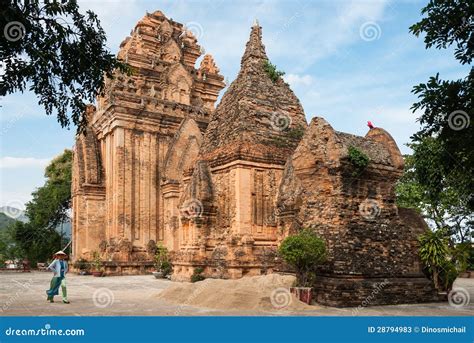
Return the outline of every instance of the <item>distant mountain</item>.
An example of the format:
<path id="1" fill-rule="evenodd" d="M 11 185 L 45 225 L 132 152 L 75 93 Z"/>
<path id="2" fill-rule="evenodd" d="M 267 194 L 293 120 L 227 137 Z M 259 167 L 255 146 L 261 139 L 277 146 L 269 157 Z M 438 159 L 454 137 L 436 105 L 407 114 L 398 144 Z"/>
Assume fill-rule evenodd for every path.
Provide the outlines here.
<path id="1" fill-rule="evenodd" d="M 24 211 L 10 206 L 4 206 L 0 207 L 0 213 L 2 213 L 11 218 L 15 220 L 18 220 L 24 222 L 28 222 L 28 219 Z"/>
<path id="2" fill-rule="evenodd" d="M 12 218 L 1 212 L 0 213 L 0 230 L 2 230 L 4 229 L 15 222 L 16 222 L 16 220 Z"/>
<path id="3" fill-rule="evenodd" d="M 24 211 L 13 207 L 7 206 L 2 206 L 0 209 L 0 230 L 14 222 L 18 220 L 25 223 L 29 221 L 27 216 L 26 216 Z M 71 238 L 71 222 L 67 220 L 62 226 L 62 228 L 60 224 L 56 229 L 57 233 L 61 233 L 61 229 L 66 238 Z"/>

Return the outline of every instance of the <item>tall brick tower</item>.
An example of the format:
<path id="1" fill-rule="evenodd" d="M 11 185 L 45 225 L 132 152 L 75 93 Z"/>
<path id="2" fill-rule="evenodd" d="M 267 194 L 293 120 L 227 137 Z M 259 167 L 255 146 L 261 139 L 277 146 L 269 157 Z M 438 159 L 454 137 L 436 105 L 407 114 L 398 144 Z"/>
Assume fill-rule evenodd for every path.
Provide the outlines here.
<path id="1" fill-rule="evenodd" d="M 98 97 L 97 109 L 90 108 L 88 115 L 90 119 L 86 134 L 77 137 L 74 161 L 73 214 L 74 258 L 84 257 L 89 258 L 94 251 L 100 252 L 106 261 L 108 273 L 132 273 L 141 272 L 152 264 L 152 254 L 157 242 L 164 239 L 164 211 L 162 201 L 161 179 L 165 172 L 165 160 L 169 146 L 181 125 L 192 120 L 200 133 L 205 131 L 219 93 L 224 86 L 223 79 L 209 54 L 205 56 L 199 69 L 194 68 L 196 60 L 202 54 L 196 38 L 183 25 L 166 18 L 159 10 L 147 15 L 138 22 L 130 36 L 122 42 L 118 56 L 132 67 L 131 75 L 118 74 L 107 82 L 104 96 Z"/>
<path id="2" fill-rule="evenodd" d="M 208 275 L 222 277 L 240 277 L 244 275 L 258 275 L 267 271 L 273 263 L 274 255 L 277 244 L 277 228 L 275 218 L 275 201 L 282 172 L 286 161 L 300 140 L 307 125 L 303 109 L 299 101 L 286 83 L 279 77 L 272 78 L 269 63 L 262 40 L 262 28 L 256 23 L 252 28 L 241 63 L 241 69 L 236 79 L 229 87 L 212 116 L 199 153 L 198 162 L 192 173 L 185 180 L 187 186 L 180 205 L 199 202 L 202 206 L 202 216 L 190 219 L 185 213 L 181 217 L 183 240 L 175 262 L 175 278 L 187 278 L 196 266 L 203 266 Z"/>

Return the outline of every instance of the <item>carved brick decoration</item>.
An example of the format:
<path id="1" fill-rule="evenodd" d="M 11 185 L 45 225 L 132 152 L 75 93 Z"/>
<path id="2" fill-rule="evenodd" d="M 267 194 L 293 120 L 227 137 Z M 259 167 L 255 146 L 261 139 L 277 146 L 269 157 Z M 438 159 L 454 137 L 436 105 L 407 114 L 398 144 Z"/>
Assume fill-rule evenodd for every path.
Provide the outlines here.
<path id="1" fill-rule="evenodd" d="M 103 256 L 107 274 L 138 274 L 152 271 L 156 242 L 164 245 L 170 250 L 174 280 L 188 280 L 196 268 L 203 268 L 206 277 L 232 278 L 269 273 L 278 270 L 288 271 L 278 258 L 276 250 L 283 239 L 303 228 L 311 228 L 326 241 L 329 260 L 320 268 L 315 287 L 316 299 L 321 303 L 333 306 L 358 306 L 370 297 L 370 304 L 381 304 L 432 301 L 437 299 L 432 283 L 423 276 L 417 253 L 417 236 L 428 228 L 421 217 L 412 211 L 396 208 L 394 187 L 403 171 L 403 159 L 393 138 L 382 128 L 373 128 L 363 137 L 336 131 L 322 118 L 314 118 L 308 127 L 302 106 L 287 84 L 268 70 L 268 60 L 262 40 L 262 28 L 256 23 L 252 28 L 236 80 L 229 86 L 215 110 L 214 105 L 225 84 L 211 55 L 203 56 L 198 70 L 194 67 L 202 51 L 195 37 L 181 25 L 157 11 L 142 18 L 121 45 L 118 56 L 131 65 L 132 75 L 116 74 L 113 79 L 107 80 L 104 95 L 97 98 L 97 108 L 89 106 L 86 112 L 89 124 L 84 133 L 76 137 L 73 166 L 73 257 L 91 259 L 95 250 Z M 365 169 L 356 169 L 349 156 L 349 149 L 356 149 L 368 156 L 369 162 Z"/>

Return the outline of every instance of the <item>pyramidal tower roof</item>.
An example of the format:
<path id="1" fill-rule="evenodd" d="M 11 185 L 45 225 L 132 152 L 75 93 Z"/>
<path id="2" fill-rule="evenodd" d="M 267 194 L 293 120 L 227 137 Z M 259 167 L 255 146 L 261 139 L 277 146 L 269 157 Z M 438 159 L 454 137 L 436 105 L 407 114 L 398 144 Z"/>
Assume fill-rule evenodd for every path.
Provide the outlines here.
<path id="1" fill-rule="evenodd" d="M 292 153 L 299 141 L 307 125 L 303 109 L 298 99 L 281 77 L 272 79 L 271 74 L 268 70 L 269 61 L 262 40 L 262 28 L 256 22 L 252 28 L 241 62 L 241 68 L 237 77 L 229 87 L 212 116 L 201 148 L 200 159 L 209 161 L 211 165 L 218 165 L 236 160 L 250 160 L 261 162 L 284 164 L 288 156 Z"/>

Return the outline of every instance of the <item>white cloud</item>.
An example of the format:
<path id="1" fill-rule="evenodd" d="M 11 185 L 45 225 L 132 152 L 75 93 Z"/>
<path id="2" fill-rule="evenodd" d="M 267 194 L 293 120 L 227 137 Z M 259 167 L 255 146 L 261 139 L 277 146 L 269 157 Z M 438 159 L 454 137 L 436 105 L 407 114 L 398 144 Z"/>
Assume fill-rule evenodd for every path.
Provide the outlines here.
<path id="1" fill-rule="evenodd" d="M 13 168 L 44 168 L 51 160 L 51 158 L 42 159 L 31 157 L 10 157 L 8 156 L 0 158 L 0 169 Z"/>
<path id="2" fill-rule="evenodd" d="M 32 198 L 31 194 L 31 190 L 9 191 L 2 189 L 2 191 L 0 194 L 0 206 L 8 206 L 17 208 L 23 210 L 25 209 L 25 204 L 31 200 Z"/>
<path id="3" fill-rule="evenodd" d="M 293 87 L 304 86 L 309 86 L 313 83 L 313 79 L 311 75 L 306 74 L 306 75 L 291 74 L 283 75 L 283 79 Z"/>

